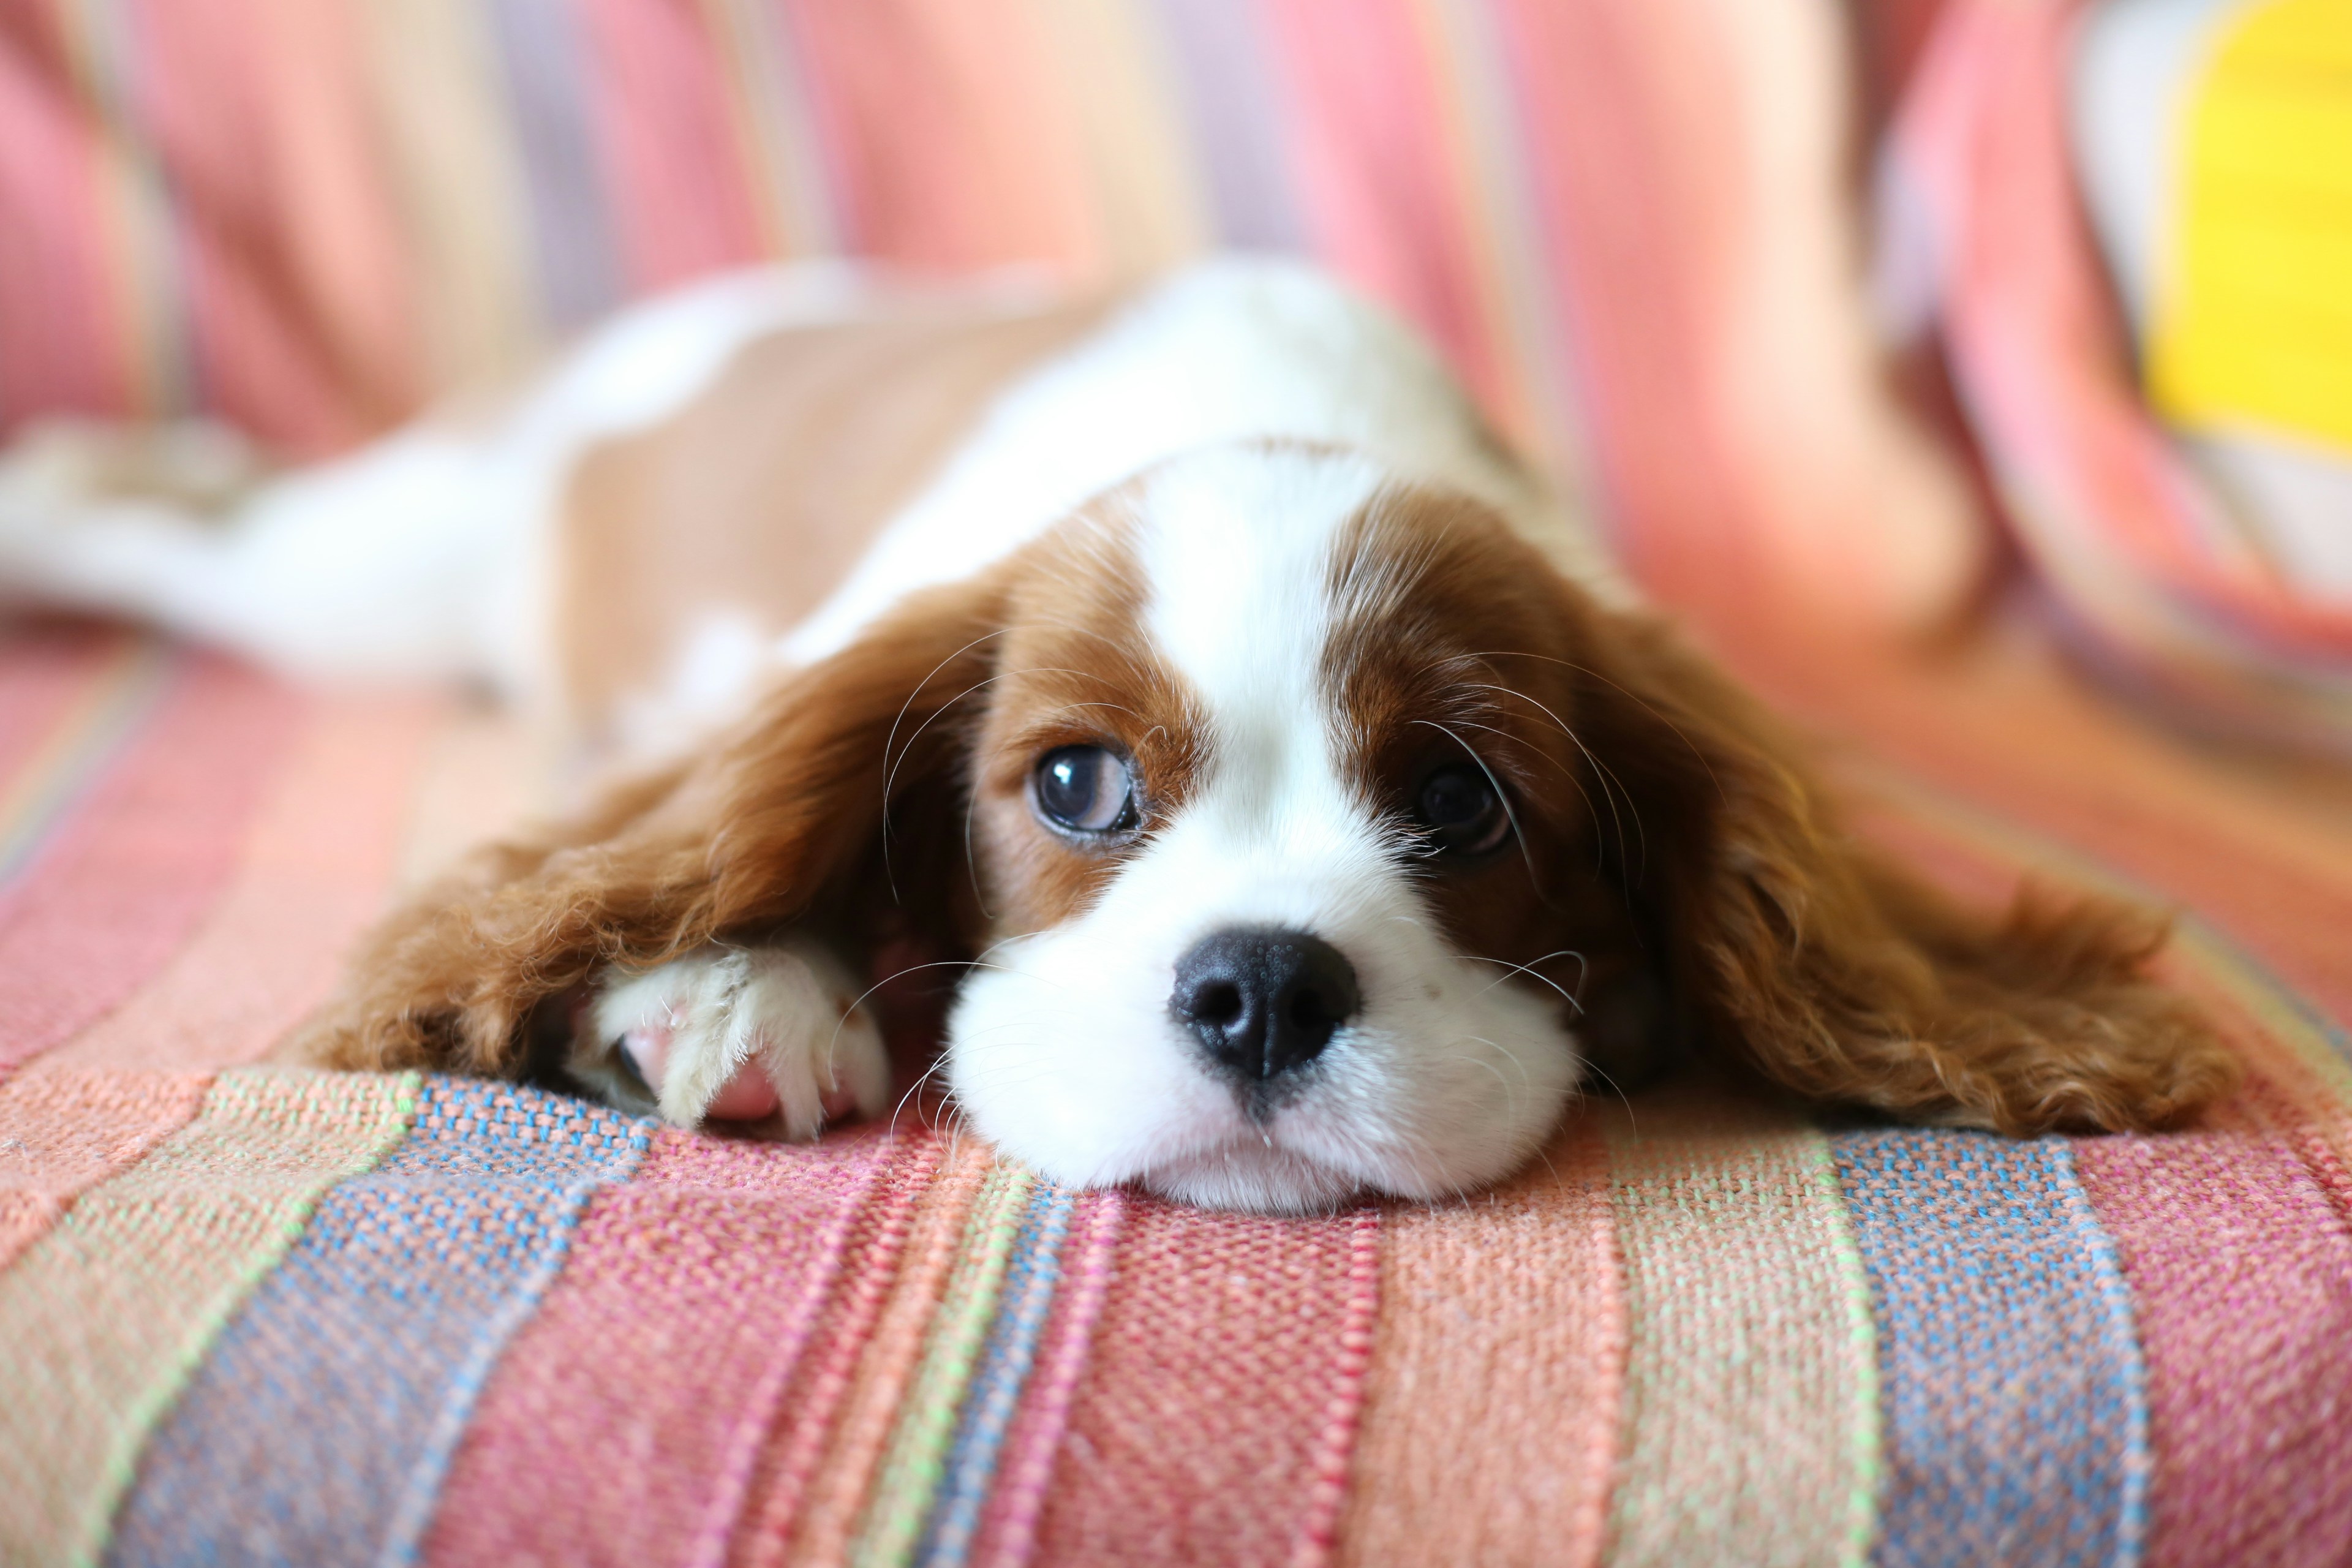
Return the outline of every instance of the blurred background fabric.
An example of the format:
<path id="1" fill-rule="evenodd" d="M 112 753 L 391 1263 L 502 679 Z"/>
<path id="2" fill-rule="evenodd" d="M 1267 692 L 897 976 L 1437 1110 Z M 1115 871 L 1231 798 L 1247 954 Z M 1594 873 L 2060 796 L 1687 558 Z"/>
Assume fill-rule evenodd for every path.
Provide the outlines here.
<path id="1" fill-rule="evenodd" d="M 2344 289 L 2344 8 L 2326 0 L 2124 0 L 2094 33 L 2124 39 L 2076 70 L 2072 0 L 8 0 L 0 6 L 0 427 L 47 413 L 220 416 L 294 457 L 327 453 L 382 430 L 442 395 L 513 382 L 569 334 L 626 300 L 714 270 L 785 257 L 848 255 L 934 275 L 1024 267 L 1084 284 L 1134 278 L 1219 245 L 1317 257 L 1421 326 L 1525 451 L 1591 495 L 1623 554 L 1656 593 L 1728 641 L 1817 624 L 1917 631 L 1967 613 L 2021 551 L 2054 623 L 2092 664 L 2209 724 L 2343 745 L 2352 647 L 2344 547 L 2294 542 L 2345 531 L 2348 317 Z M 2163 219 L 2105 224 L 2108 261 L 2126 279 L 2189 256 L 2191 278 L 2126 324 L 2083 219 L 2069 152 L 2070 68 L 2147 158 L 2118 171 L 2084 137 L 2092 184 L 2182 191 Z M 2263 314 L 2272 276 L 2299 278 L 2298 315 Z M 2288 213 L 2310 232 L 2240 235 L 2254 210 Z M 2132 369 L 2152 332 L 2158 409 Z M 1927 395 L 1900 373 L 1904 352 L 1934 362 Z"/>

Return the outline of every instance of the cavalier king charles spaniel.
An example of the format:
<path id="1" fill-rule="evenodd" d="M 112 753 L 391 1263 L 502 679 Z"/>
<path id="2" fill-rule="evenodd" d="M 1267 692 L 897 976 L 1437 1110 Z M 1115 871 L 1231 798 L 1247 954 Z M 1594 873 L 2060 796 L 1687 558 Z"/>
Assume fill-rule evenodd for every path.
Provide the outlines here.
<path id="1" fill-rule="evenodd" d="M 1437 1200 L 1496 1181 L 1535 1154 L 1576 1095 L 1709 1050 L 1806 1098 L 2011 1134 L 2169 1124 L 2227 1088 L 2231 1063 L 2190 1007 L 2143 977 L 2162 927 L 2118 906 L 2026 896 L 2002 914 L 1961 909 L 1844 835 L 1797 747 L 1646 612 L 1573 513 L 1502 448 L 1434 359 L 1395 321 L 1306 269 L 1226 260 L 1116 300 L 1070 304 L 1006 282 L 950 297 L 810 268 L 723 279 L 626 314 L 506 405 L 417 426 L 341 462 L 242 487 L 203 519 L 109 436 L 66 431 L 33 440 L 0 472 L 0 574 L 43 598 L 139 614 L 306 674 L 488 681 L 551 722 L 578 753 L 630 763 L 572 816 L 484 852 L 387 918 L 299 1047 L 325 1065 L 539 1077 L 685 1126 L 724 1121 L 803 1139 L 837 1116 L 887 1112 L 895 1086 L 873 988 L 916 967 L 950 977 L 937 1069 L 966 1124 L 1046 1176 L 1077 1185 L 1132 1183 L 1197 1204 L 1274 1212 L 1321 1209 L 1365 1193 Z M 236 466 L 218 437 L 181 430 L 137 447 L 180 475 Z"/>

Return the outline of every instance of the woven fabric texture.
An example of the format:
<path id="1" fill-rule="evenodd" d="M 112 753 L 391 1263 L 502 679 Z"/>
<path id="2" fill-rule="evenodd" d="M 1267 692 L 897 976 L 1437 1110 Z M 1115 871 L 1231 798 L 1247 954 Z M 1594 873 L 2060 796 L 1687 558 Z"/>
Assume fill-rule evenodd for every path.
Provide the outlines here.
<path id="1" fill-rule="evenodd" d="M 242 712 L 276 714 L 258 757 L 194 741 L 169 687 L 119 716 L 101 755 L 84 741 L 131 669 L 186 670 L 189 656 L 92 633 L 28 629 L 0 647 L 0 686 L 40 734 L 12 735 L 0 837 L 26 846 L 0 910 L 104 904 L 104 869 L 203 868 L 202 894 L 123 900 L 104 977 L 116 1000 L 0 1078 L 0 1560 L 789 1563 L 1971 1562 L 2338 1563 L 2352 1551 L 2352 971 L 2326 932 L 2352 921 L 2352 835 L 2324 795 L 2185 750 L 2121 721 L 2032 665 L 1988 658 L 1931 672 L 1780 654 L 1750 673 L 1849 738 L 1864 829 L 1963 895 L 1997 898 L 2021 874 L 2171 900 L 2187 909 L 2167 974 L 2210 1008 L 2252 1069 L 2247 1092 L 2201 1128 L 2165 1137 L 2006 1142 L 1974 1134 L 1818 1123 L 1706 1082 L 1583 1106 L 1529 1171 L 1468 1203 L 1280 1222 L 1190 1212 L 1131 1194 L 1071 1194 L 911 1121 L 792 1149 L 652 1130 L 577 1103 L 501 1085 L 311 1074 L 253 1065 L 332 973 L 334 949 L 394 887 L 504 810 L 480 716 L 406 700 L 301 698 L 221 671 Z M 238 779 L 162 842 L 130 784 L 187 765 L 172 800 Z"/>

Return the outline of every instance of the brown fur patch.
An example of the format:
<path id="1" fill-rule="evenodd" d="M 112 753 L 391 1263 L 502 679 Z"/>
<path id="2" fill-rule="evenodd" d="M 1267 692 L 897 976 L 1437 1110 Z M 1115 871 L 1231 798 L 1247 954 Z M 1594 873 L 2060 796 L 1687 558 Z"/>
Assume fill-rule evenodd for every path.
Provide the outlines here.
<path id="1" fill-rule="evenodd" d="M 1522 973 L 1561 994 L 1564 1010 L 1582 1017 L 1585 1047 L 1603 1072 L 1620 1080 L 1639 1075 L 1670 1023 L 1651 984 L 1637 907 L 1625 884 L 1643 855 L 1645 826 L 1607 767 L 1578 740 L 1580 619 L 1558 574 L 1486 507 L 1464 499 L 1400 486 L 1377 495 L 1340 538 L 1328 583 L 1337 611 L 1323 675 L 1348 739 L 1342 752 L 1357 790 L 1376 809 L 1409 820 L 1421 783 L 1441 765 L 1479 763 L 1503 790 L 1516 826 L 1512 841 L 1472 864 L 1433 858 L 1423 863 L 1423 893 L 1456 949 L 1490 965 L 1497 978 Z"/>
<path id="2" fill-rule="evenodd" d="M 780 635 L 814 610 L 842 580 L 887 522 L 933 476 L 1005 384 L 1085 335 L 1101 317 L 1099 302 L 1013 315 L 976 311 L 968 305 L 909 300 L 854 321 L 778 331 L 751 343 L 695 401 L 649 430 L 604 442 L 583 458 L 566 492 L 557 526 L 557 651 L 567 724 L 592 744 L 603 738 L 617 700 L 666 680 L 696 626 L 718 612 L 739 616 L 767 636 Z"/>
<path id="3" fill-rule="evenodd" d="M 1966 910 L 1848 838 L 1791 742 L 1745 698 L 1645 619 L 1602 611 L 1474 503 L 1401 488 L 1376 499 L 1349 533 L 1331 577 L 1345 613 L 1325 671 L 1350 731 L 1357 787 L 1388 810 L 1409 811 L 1409 792 L 1437 761 L 1475 750 L 1513 797 L 1520 852 L 1430 873 L 1429 897 L 1460 949 L 1580 990 L 1583 1042 L 1612 1075 L 1644 1074 L 1687 1033 L 1806 1097 L 2008 1132 L 2168 1126 L 2229 1090 L 2238 1068 L 2192 1006 L 2146 978 L 2164 924 L 2104 900 L 2062 900 L 2028 889 L 2004 914 Z"/>
<path id="4" fill-rule="evenodd" d="M 1142 630 L 1147 589 L 1134 551 L 1134 529 L 1122 494 L 1100 501 L 1042 542 L 1008 594 L 1003 647 L 973 766 L 975 826 L 990 866 L 989 909 L 998 930 L 1010 933 L 1041 931 L 1072 918 L 1087 907 L 1120 867 L 1187 799 L 1205 758 L 1201 704 Z M 1057 746 L 1104 744 L 1131 760 L 1141 821 L 1132 839 L 1097 847 L 1076 844 L 1037 821 L 1029 801 L 1030 780 L 1039 758 Z"/>

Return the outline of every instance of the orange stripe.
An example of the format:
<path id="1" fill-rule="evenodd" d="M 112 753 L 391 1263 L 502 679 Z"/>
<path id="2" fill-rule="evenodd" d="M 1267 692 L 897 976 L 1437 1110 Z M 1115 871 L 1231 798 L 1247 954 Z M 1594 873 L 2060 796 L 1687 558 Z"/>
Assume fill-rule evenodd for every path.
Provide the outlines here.
<path id="1" fill-rule="evenodd" d="M 529 816 L 558 808 L 545 786 L 555 771 L 542 753 L 549 738 L 511 710 L 454 703 L 432 742 L 431 756 L 421 765 L 405 821 L 395 881 L 403 889 L 419 886 L 451 870 L 468 850 L 516 827 Z"/>
<path id="2" fill-rule="evenodd" d="M 1202 252 L 1211 240 L 1205 198 L 1176 105 L 1165 41 L 1148 30 L 1139 0 L 1028 0 L 1049 47 L 1054 72 L 1069 92 L 1076 144 L 1087 157 L 1108 274 L 1120 279 L 1150 276 Z"/>
<path id="3" fill-rule="evenodd" d="M 1571 1568 L 1599 1561 L 1623 1400 L 1629 1328 L 1625 1282 L 1613 1225 L 1604 1150 L 1594 1123 L 1580 1116 L 1563 1132 L 1545 1162 L 1506 1186 L 1463 1205 L 1401 1210 L 1389 1220 L 1377 1332 L 1356 1461 L 1357 1474 L 1377 1480 L 1353 1488 L 1339 1531 L 1340 1563 L 1549 1563 Z"/>
<path id="4" fill-rule="evenodd" d="M 1738 640 L 1729 649 L 1740 672 L 1819 727 L 1856 741 L 1916 777 L 2094 857 L 2167 898 L 2180 900 L 2247 944 L 2296 989 L 2338 1018 L 2352 1019 L 2352 812 L 2346 809 L 2338 773 L 2280 762 L 2259 767 L 2226 753 L 2198 751 L 2093 692 L 2024 638 L 1996 638 L 1965 657 L 1927 660 L 1782 637 Z"/>
<path id="5" fill-rule="evenodd" d="M 404 228 L 413 243 L 420 363 L 433 391 L 475 392 L 506 383 L 528 367 L 541 346 L 523 181 L 482 7 L 470 0 L 404 0 L 398 5 L 357 6 L 378 136 Z"/>

